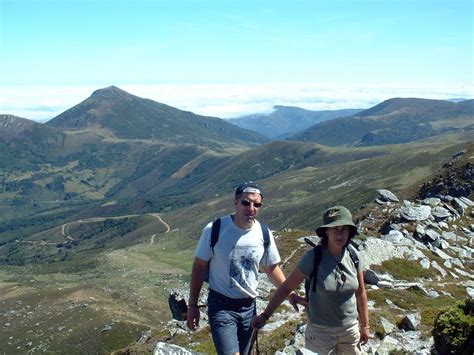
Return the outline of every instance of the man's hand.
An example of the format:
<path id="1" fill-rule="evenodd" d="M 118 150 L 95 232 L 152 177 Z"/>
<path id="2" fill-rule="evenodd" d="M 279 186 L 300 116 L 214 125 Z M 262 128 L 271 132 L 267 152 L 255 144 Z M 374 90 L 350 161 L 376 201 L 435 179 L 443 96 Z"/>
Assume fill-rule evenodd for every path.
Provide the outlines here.
<path id="1" fill-rule="evenodd" d="M 291 305 L 294 307 L 295 311 L 299 311 L 298 303 L 299 304 L 303 306 L 306 307 L 308 306 L 308 302 L 305 297 L 300 296 L 296 293 L 295 292 L 291 292 L 288 297 L 288 299 Z"/>
<path id="2" fill-rule="evenodd" d="M 262 314 L 256 316 L 252 319 L 252 323 L 251 324 L 254 329 L 258 329 L 262 328 L 265 324 L 267 322 L 268 318 Z"/>
<path id="3" fill-rule="evenodd" d="M 199 327 L 200 313 L 199 309 L 195 304 L 194 306 L 190 306 L 188 307 L 187 316 L 187 325 L 190 330 L 195 330 Z"/>

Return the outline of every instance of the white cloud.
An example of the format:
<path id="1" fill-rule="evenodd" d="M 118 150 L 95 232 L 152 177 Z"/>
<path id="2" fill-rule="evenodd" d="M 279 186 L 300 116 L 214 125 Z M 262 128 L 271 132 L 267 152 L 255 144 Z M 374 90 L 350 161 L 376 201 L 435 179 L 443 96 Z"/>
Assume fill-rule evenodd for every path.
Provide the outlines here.
<path id="1" fill-rule="evenodd" d="M 184 110 L 198 114 L 226 118 L 236 117 L 249 114 L 271 112 L 274 105 L 294 106 L 312 110 L 330 110 L 350 108 L 369 108 L 387 99 L 395 97 L 412 97 L 436 99 L 467 98 L 474 98 L 474 91 L 472 87 L 446 86 L 435 88 L 380 85 L 348 86 L 325 84 L 262 84 L 254 85 L 232 84 L 187 84 L 121 85 L 117 86 L 134 95 L 160 102 Z M 95 90 L 106 86 L 84 86 L 13 85 L 9 86 L 0 86 L 0 114 L 11 114 L 42 122 L 54 117 L 89 97 Z"/>

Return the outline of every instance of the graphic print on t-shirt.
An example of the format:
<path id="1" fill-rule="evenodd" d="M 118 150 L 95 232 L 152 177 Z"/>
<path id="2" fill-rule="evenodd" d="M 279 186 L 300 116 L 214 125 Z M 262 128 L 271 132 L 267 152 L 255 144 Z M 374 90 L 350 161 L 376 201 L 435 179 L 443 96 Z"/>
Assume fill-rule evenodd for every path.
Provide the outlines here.
<path id="1" fill-rule="evenodd" d="M 256 257 L 256 252 L 255 248 L 246 246 L 242 246 L 238 247 L 234 247 L 231 253 L 231 258 L 229 274 L 230 276 L 230 288 L 243 287 L 245 288 L 248 283 L 250 277 L 253 277 L 252 272 L 255 263 Z"/>

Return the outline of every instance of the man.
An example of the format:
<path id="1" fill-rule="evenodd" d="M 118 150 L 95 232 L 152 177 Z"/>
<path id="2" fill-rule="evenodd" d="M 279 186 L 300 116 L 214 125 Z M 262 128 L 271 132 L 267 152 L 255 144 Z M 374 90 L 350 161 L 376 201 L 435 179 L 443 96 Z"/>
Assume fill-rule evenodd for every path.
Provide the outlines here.
<path id="1" fill-rule="evenodd" d="M 213 340 L 218 354 L 245 354 L 248 349 L 252 333 L 251 321 L 256 312 L 255 298 L 257 297 L 258 271 L 261 262 L 267 275 L 275 286 L 279 286 L 285 281 L 285 277 L 279 265 L 280 257 L 270 230 L 268 247 L 264 249 L 264 238 L 260 224 L 256 219 L 263 200 L 262 188 L 257 184 L 251 181 L 242 184 L 236 189 L 234 198 L 235 214 L 222 217 L 218 242 L 211 248 L 211 235 L 212 223 L 208 224 L 204 229 L 198 243 L 191 275 L 191 282 L 187 316 L 187 326 L 194 331 L 199 325 L 200 314 L 197 304 L 199 296 L 206 273 L 209 271 L 209 281 L 208 312 Z M 304 299 L 293 292 L 289 296 L 291 304 L 298 310 L 296 303 L 303 303 Z"/>

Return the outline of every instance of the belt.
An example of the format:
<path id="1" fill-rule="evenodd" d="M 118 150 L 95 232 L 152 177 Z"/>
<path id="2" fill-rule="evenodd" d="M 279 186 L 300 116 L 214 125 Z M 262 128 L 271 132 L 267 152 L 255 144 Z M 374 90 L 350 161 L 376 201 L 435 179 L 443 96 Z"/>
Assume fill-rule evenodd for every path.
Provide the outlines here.
<path id="1" fill-rule="evenodd" d="M 250 297 L 244 298 L 231 298 L 224 295 L 210 288 L 209 293 L 209 298 L 212 298 L 217 299 L 236 306 L 250 306 L 255 302 L 255 298 Z"/>

